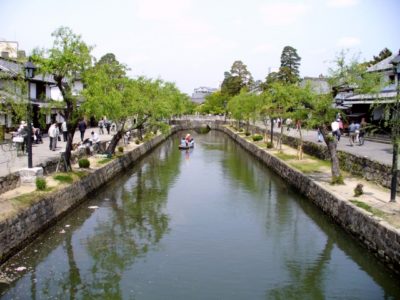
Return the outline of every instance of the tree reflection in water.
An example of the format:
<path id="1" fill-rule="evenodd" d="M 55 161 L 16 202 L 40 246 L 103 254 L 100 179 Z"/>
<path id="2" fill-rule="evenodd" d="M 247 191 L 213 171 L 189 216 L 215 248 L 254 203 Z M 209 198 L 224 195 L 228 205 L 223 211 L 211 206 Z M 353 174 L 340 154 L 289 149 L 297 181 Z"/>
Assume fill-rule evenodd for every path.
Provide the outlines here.
<path id="1" fill-rule="evenodd" d="M 164 212 L 169 189 L 179 174 L 179 165 L 182 158 L 178 151 L 172 151 L 175 147 L 173 141 L 169 140 L 144 159 L 127 174 L 120 175 L 117 181 L 109 184 L 92 199 L 89 203 L 100 205 L 97 211 L 87 210 L 88 203 L 83 205 L 63 219 L 62 223 L 70 226 L 63 235 L 59 232 L 65 225 L 55 227 L 25 249 L 20 255 L 9 261 L 9 265 L 27 265 L 27 272 L 23 275 L 15 273 L 16 281 L 11 285 L 10 297 L 34 299 L 52 298 L 65 299 L 120 299 L 124 296 L 119 284 L 124 272 L 134 264 L 135 260 L 141 257 L 158 244 L 169 229 L 169 216 Z M 44 267 L 48 272 L 43 272 Z M 0 290 L 0 295 L 5 292 Z M 43 275 L 38 278 L 37 274 Z"/>

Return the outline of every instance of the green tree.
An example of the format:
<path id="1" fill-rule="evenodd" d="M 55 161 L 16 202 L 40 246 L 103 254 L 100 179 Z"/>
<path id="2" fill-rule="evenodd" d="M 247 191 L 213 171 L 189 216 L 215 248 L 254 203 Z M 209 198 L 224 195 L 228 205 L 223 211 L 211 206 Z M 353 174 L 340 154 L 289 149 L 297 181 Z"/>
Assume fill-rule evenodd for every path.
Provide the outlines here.
<path id="1" fill-rule="evenodd" d="M 248 70 L 246 65 L 240 60 L 234 62 L 231 68 L 230 72 L 224 72 L 224 80 L 221 86 L 222 93 L 226 94 L 232 97 L 239 94 L 242 88 L 247 87 L 249 89 L 253 82 L 252 74 Z"/>
<path id="2" fill-rule="evenodd" d="M 242 120 L 246 122 L 246 130 L 249 130 L 250 121 L 256 122 L 256 120 L 258 109 L 257 111 L 258 105 L 258 95 L 248 92 L 245 88 L 241 90 L 239 95 L 237 95 L 230 100 L 228 104 L 228 110 L 232 115 L 233 118 L 237 120 L 239 125 Z"/>
<path id="3" fill-rule="evenodd" d="M 299 55 L 297 54 L 297 50 L 294 48 L 290 46 L 285 46 L 282 52 L 281 57 L 281 65 L 279 70 L 278 77 L 282 82 L 287 83 L 294 83 L 298 82 L 300 78 L 299 73 L 299 68 L 301 59 Z"/>
<path id="4" fill-rule="evenodd" d="M 215 92 L 210 94 L 206 96 L 205 101 L 203 104 L 200 108 L 200 112 L 210 114 L 219 114 L 226 113 L 227 105 L 229 101 L 229 96 L 225 94 L 224 95 L 221 91 L 217 91 Z"/>
<path id="5" fill-rule="evenodd" d="M 34 62 L 38 67 L 39 74 L 52 75 L 63 97 L 63 101 L 60 107 L 65 107 L 62 114 L 68 125 L 68 137 L 65 155 L 68 166 L 70 168 L 70 162 L 73 137 L 79 120 L 82 116 L 82 112 L 79 108 L 79 95 L 75 94 L 73 90 L 73 86 L 75 81 L 79 80 L 82 75 L 92 64 L 91 48 L 82 40 L 80 35 L 74 34 L 70 28 L 66 27 L 61 27 L 52 33 L 54 40 L 52 48 L 45 50 L 35 49 L 32 57 Z"/>
<path id="6" fill-rule="evenodd" d="M 373 56 L 373 59 L 368 62 L 367 63 L 368 66 L 371 66 L 378 63 L 386 58 L 391 56 L 392 54 L 392 52 L 387 48 L 382 49 L 378 55 L 379 56 Z"/>

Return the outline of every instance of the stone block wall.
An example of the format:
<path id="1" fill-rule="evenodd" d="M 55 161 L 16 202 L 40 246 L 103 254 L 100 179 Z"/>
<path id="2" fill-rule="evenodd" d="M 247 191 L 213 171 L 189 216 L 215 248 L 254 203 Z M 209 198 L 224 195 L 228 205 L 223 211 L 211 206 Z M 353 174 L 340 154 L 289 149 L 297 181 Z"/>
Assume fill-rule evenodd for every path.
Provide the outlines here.
<path id="1" fill-rule="evenodd" d="M 50 193 L 42 198 L 40 201 L 25 209 L 20 211 L 18 215 L 0 222 L 0 263 L 4 261 L 38 235 L 42 231 L 55 222 L 55 221 L 81 202 L 86 196 L 107 182 L 111 180 L 114 176 L 128 168 L 131 164 L 165 140 L 168 137 L 160 135 L 148 142 L 139 146 L 133 150 L 120 157 L 113 160 L 102 168 L 96 170 L 80 180 L 61 190 Z M 171 134 L 177 131 L 174 129 Z"/>
<path id="2" fill-rule="evenodd" d="M 314 203 L 326 214 L 358 240 L 384 263 L 394 271 L 399 274 L 400 266 L 400 231 L 384 221 L 361 209 L 351 203 L 332 194 L 322 186 L 304 174 L 292 168 L 284 162 L 255 145 L 242 138 L 224 127 L 216 127 L 215 129 L 225 132 L 228 135 L 245 149 L 262 161 L 284 179 L 288 183 L 293 186 Z"/>

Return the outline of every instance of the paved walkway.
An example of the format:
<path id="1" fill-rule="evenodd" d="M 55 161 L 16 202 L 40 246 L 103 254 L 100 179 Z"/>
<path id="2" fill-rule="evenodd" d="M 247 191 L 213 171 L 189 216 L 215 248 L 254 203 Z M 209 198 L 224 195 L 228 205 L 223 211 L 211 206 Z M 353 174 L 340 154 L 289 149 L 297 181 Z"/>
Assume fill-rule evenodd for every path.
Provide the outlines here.
<path id="1" fill-rule="evenodd" d="M 338 144 L 338 149 L 347 152 L 372 159 L 390 166 L 392 165 L 392 145 L 376 142 L 366 141 L 363 146 L 356 145 L 351 147 L 348 136 L 343 136 Z M 4 176 L 17 171 L 22 168 L 27 167 L 27 155 L 17 156 L 17 152 L 4 151 L 0 146 L 0 176 Z M 43 144 L 33 144 L 33 166 L 38 165 L 46 160 L 50 157 L 60 157 L 60 152 L 65 151 L 66 142 L 57 142 L 57 151 L 50 151 L 49 146 L 49 140 L 46 136 L 43 140 Z M 307 130 L 303 129 L 302 132 L 304 140 L 311 141 L 317 143 L 317 132 L 314 130 Z M 291 129 L 288 131 L 284 127 L 284 134 L 290 136 L 299 137 L 299 133 L 296 129 Z M 78 143 L 80 140 L 80 133 L 77 131 L 74 136 L 74 143 Z M 101 140 L 110 140 L 112 135 L 105 134 L 100 136 Z M 91 130 L 90 128 L 85 131 L 85 138 L 89 138 Z M 262 122 L 258 122 L 256 126 L 264 127 Z M 280 131 L 276 126 L 273 130 Z M 93 129 L 98 132 L 97 128 Z"/>
<path id="2" fill-rule="evenodd" d="M 356 145 L 351 147 L 348 136 L 342 136 L 338 145 L 338 150 L 348 152 L 359 156 L 363 156 L 368 158 L 390 166 L 392 165 L 393 146 L 390 144 L 368 141 L 366 140 L 363 146 Z M 317 134 L 317 130 L 308 130 L 302 129 L 303 140 L 309 141 L 313 142 L 318 143 Z M 299 137 L 299 132 L 295 129 L 291 129 L 287 131 L 285 126 L 284 130 L 284 134 L 295 137 Z M 280 131 L 280 128 L 274 127 L 274 132 Z M 261 122 L 256 125 L 264 127 Z"/>
<path id="3" fill-rule="evenodd" d="M 28 158 L 27 154 L 17 156 L 17 152 L 15 150 L 11 151 L 4 151 L 2 147 L 0 147 L 0 176 L 5 176 L 9 174 L 17 171 L 28 166 Z M 49 148 L 49 137 L 43 137 L 43 144 L 33 144 L 32 150 L 32 154 L 33 166 L 39 165 L 45 161 L 49 158 L 54 157 L 60 157 L 60 153 L 64 151 L 66 146 L 66 142 L 61 141 L 57 142 L 57 146 L 56 151 L 51 151 Z M 99 136 L 102 141 L 111 140 L 113 134 L 104 134 Z M 89 138 L 92 130 L 98 132 L 98 128 L 90 128 L 85 131 L 85 138 Z M 74 135 L 74 143 L 80 143 L 80 132 L 76 131 Z M 62 134 L 61 137 L 62 140 Z"/>

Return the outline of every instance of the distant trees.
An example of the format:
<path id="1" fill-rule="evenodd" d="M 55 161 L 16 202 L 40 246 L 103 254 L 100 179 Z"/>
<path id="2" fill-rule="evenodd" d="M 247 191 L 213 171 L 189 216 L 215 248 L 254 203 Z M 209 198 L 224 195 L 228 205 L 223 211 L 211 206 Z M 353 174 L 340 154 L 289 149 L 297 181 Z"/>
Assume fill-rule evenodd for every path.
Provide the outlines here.
<path id="1" fill-rule="evenodd" d="M 296 49 L 290 46 L 285 46 L 282 52 L 281 57 L 281 65 L 279 70 L 278 75 L 279 80 L 287 84 L 291 84 L 299 82 L 300 78 L 299 72 L 299 68 L 301 59 L 297 53 Z"/>
<path id="2" fill-rule="evenodd" d="M 242 88 L 249 88 L 253 82 L 253 78 L 251 74 L 248 70 L 246 65 L 241 61 L 239 60 L 234 62 L 231 68 L 230 72 L 224 72 L 224 80 L 221 86 L 221 92 L 231 97 L 239 94 Z"/>

